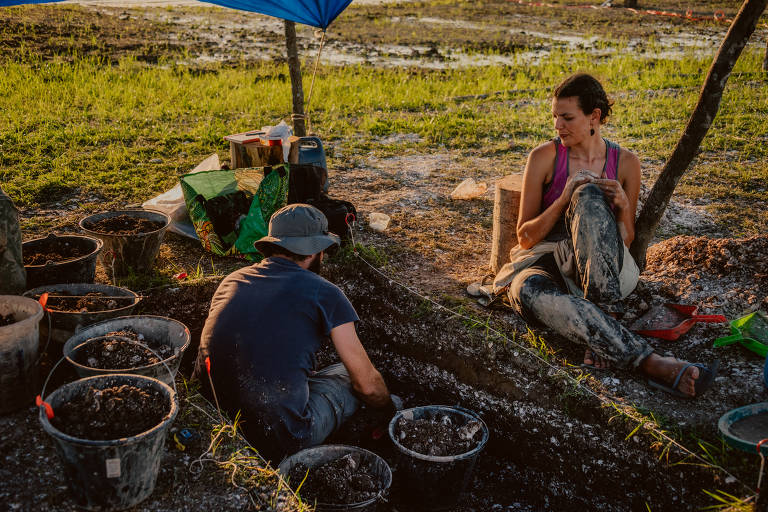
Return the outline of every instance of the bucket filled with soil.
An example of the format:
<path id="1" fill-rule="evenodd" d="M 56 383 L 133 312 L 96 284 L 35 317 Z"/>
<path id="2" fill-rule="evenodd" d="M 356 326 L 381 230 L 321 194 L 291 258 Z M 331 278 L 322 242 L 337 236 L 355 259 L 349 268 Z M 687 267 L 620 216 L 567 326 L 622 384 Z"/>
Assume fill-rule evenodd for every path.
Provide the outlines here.
<path id="1" fill-rule="evenodd" d="M 130 315 L 134 307 L 140 301 L 140 297 L 134 292 L 125 288 L 101 284 L 77 283 L 51 285 L 35 288 L 24 293 L 24 296 L 38 301 L 44 293 L 49 293 L 45 305 L 50 316 L 51 332 L 51 341 L 63 344 L 78 330 L 97 322 L 121 316 Z M 40 321 L 40 331 L 41 339 L 46 340 L 48 335 L 48 322 L 45 318 Z"/>
<path id="2" fill-rule="evenodd" d="M 384 500 L 392 480 L 392 473 L 387 463 L 379 456 L 365 449 L 343 445 L 324 445 L 303 450 L 283 460 L 278 469 L 294 490 L 298 489 L 298 493 L 304 503 L 316 504 L 316 512 L 335 511 L 374 512 L 379 502 Z"/>
<path id="3" fill-rule="evenodd" d="M 102 240 L 105 246 L 99 259 L 111 276 L 125 276 L 131 272 L 144 273 L 151 271 L 170 220 L 168 216 L 161 212 L 145 210 L 121 210 L 91 215 L 81 220 L 79 225 L 85 232 Z"/>
<path id="4" fill-rule="evenodd" d="M 404 499 L 402 506 L 412 510 L 446 510 L 454 507 L 471 480 L 477 458 L 487 443 L 489 435 L 488 426 L 473 412 L 462 408 L 447 406 L 422 406 L 398 412 L 389 424 L 389 436 L 399 452 L 397 467 L 398 486 Z"/>
<path id="5" fill-rule="evenodd" d="M 83 329 L 68 339 L 63 348 L 63 354 L 81 377 L 120 373 L 128 373 L 156 378 L 171 385 L 180 365 L 183 354 L 191 342 L 188 328 L 180 322 L 166 317 L 143 315 L 121 317 L 97 323 Z"/>
<path id="6" fill-rule="evenodd" d="M 39 341 L 39 322 L 43 315 L 43 309 L 39 303 L 27 297 L 0 295 L 0 415 L 31 404 L 33 398 L 37 392 L 37 370 L 36 365 Z"/>
<path id="7" fill-rule="evenodd" d="M 172 388 L 157 379 L 134 375 L 119 374 L 81 379 L 58 388 L 44 399 L 53 414 L 50 418 L 46 407 L 41 406 L 39 417 L 44 431 L 53 438 L 55 447 L 63 466 L 68 486 L 77 504 L 90 510 L 121 509 L 135 505 L 148 497 L 154 489 L 165 444 L 166 434 L 178 411 L 176 394 Z"/>
<path id="8" fill-rule="evenodd" d="M 23 260 L 27 276 L 26 288 L 33 288 L 49 284 L 68 283 L 92 283 L 94 279 L 97 258 L 102 249 L 103 243 L 99 239 L 80 235 L 62 235 L 50 234 L 46 237 L 32 240 L 22 243 Z"/>

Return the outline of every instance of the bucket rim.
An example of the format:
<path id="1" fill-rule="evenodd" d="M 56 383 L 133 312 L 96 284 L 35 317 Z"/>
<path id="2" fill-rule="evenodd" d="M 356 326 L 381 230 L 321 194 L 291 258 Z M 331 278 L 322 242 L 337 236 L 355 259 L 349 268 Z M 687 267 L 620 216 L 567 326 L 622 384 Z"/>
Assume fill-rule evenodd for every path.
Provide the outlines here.
<path id="1" fill-rule="evenodd" d="M 170 217 L 165 213 L 158 210 L 150 209 L 133 209 L 110 210 L 89 215 L 83 218 L 78 222 L 78 226 L 85 232 L 98 237 L 121 237 L 125 236 L 140 237 L 159 233 L 167 229 L 171 221 Z M 92 217 L 103 216 L 105 218 L 114 217 L 120 215 L 132 215 L 138 213 L 148 213 L 157 215 L 161 217 L 164 225 L 157 229 L 152 231 L 143 232 L 130 235 L 118 235 L 95 231 L 83 225 L 88 222 L 92 222 Z"/>
<path id="2" fill-rule="evenodd" d="M 84 255 L 74 258 L 58 262 L 47 262 L 41 265 L 29 265 L 25 264 L 23 267 L 36 270 L 54 266 L 75 263 L 90 258 L 97 254 L 102 250 L 104 242 L 98 238 L 86 235 L 76 234 L 65 234 L 59 235 L 55 233 L 51 233 L 46 236 L 34 239 L 23 242 L 22 249 L 23 251 L 23 246 L 37 242 L 53 241 L 57 239 L 70 238 L 85 239 L 95 243 L 95 249 Z"/>
<path id="3" fill-rule="evenodd" d="M 11 324 L 0 326 L 0 333 L 6 329 L 10 332 L 11 329 L 18 329 L 22 326 L 25 326 L 27 323 L 36 325 L 43 316 L 44 312 L 42 305 L 37 301 L 28 297 L 24 297 L 23 295 L 0 295 L 0 300 L 6 300 L 10 299 L 9 302 L 13 302 L 18 301 L 22 303 L 28 302 L 29 306 L 34 307 L 34 312 L 29 317 Z M 33 302 L 36 306 L 32 306 Z"/>
<path id="4" fill-rule="evenodd" d="M 179 409 L 177 393 L 167 384 L 156 378 L 133 374 L 122 373 L 118 374 L 98 375 L 76 380 L 63 385 L 53 390 L 44 398 L 45 402 L 50 403 L 50 398 L 67 387 L 78 385 L 83 385 L 87 381 L 117 377 L 148 381 L 154 386 L 159 386 L 161 390 L 165 392 L 170 404 L 170 409 L 157 425 L 145 431 L 133 436 L 106 440 L 93 440 L 75 437 L 65 433 L 55 427 L 48 418 L 44 407 L 39 407 L 39 418 L 44 430 L 50 435 L 68 443 L 84 446 L 100 447 L 123 446 L 137 443 L 161 430 L 166 428 L 174 421 Z"/>
<path id="5" fill-rule="evenodd" d="M 388 432 L 390 439 L 400 452 L 417 459 L 432 462 L 453 462 L 472 458 L 478 455 L 486 445 L 489 438 L 489 428 L 482 418 L 474 411 L 459 406 L 445 405 L 426 405 L 400 410 L 395 415 L 390 421 L 388 428 Z M 423 454 L 412 450 L 404 446 L 397 440 L 394 432 L 398 421 L 401 418 L 407 413 L 425 409 L 441 409 L 453 413 L 458 413 L 479 422 L 482 428 L 483 435 L 477 445 L 472 449 L 461 454 L 445 456 L 435 456 Z"/>
<path id="6" fill-rule="evenodd" d="M 107 310 L 88 312 L 61 311 L 48 309 L 51 315 L 96 315 L 115 312 L 134 307 L 141 302 L 142 297 L 135 292 L 127 288 L 107 284 L 95 283 L 56 283 L 58 284 L 45 285 L 33 288 L 25 291 L 22 296 L 30 298 L 33 300 L 32 296 L 41 294 L 46 292 L 57 291 L 53 288 L 59 288 L 63 290 L 66 287 L 75 285 L 82 286 L 94 287 L 94 291 L 98 291 L 97 288 L 108 288 L 112 292 L 125 293 L 124 299 L 133 298 L 133 302 L 129 305 Z"/>
<path id="7" fill-rule="evenodd" d="M 156 319 L 166 321 L 177 324 L 184 328 L 185 338 L 184 344 L 179 347 L 175 354 L 159 362 L 143 366 L 129 369 L 133 371 L 141 369 L 150 369 L 170 362 L 181 358 L 191 343 L 191 334 L 188 327 L 183 323 L 172 318 L 158 315 L 125 315 L 100 321 L 90 325 L 75 333 L 65 342 L 63 348 L 63 354 L 69 363 L 88 370 L 102 371 L 109 375 L 115 375 L 119 373 L 125 373 L 126 368 L 120 371 L 100 369 L 84 366 L 71 359 L 70 356 L 74 349 L 88 340 L 86 339 L 75 345 L 72 341 L 76 336 L 80 336 L 84 332 L 95 328 L 104 324 L 126 320 L 133 320 L 145 318 Z M 93 335 L 93 338 L 104 336 L 106 333 Z"/>
<path id="8" fill-rule="evenodd" d="M 339 448 L 348 449 L 349 453 L 356 452 L 361 452 L 373 457 L 382 461 L 387 469 L 387 480 L 386 485 L 379 490 L 375 496 L 364 501 L 346 504 L 332 503 L 317 501 L 316 507 L 328 510 L 347 510 L 351 508 L 364 506 L 372 504 L 379 500 L 392 485 L 392 472 L 391 468 L 385 459 L 379 455 L 367 449 L 355 446 L 343 444 L 325 444 L 306 448 L 284 458 L 278 465 L 278 470 L 290 459 L 302 453 L 318 451 L 322 451 L 328 448 Z M 280 471 L 283 478 L 288 476 Z"/>

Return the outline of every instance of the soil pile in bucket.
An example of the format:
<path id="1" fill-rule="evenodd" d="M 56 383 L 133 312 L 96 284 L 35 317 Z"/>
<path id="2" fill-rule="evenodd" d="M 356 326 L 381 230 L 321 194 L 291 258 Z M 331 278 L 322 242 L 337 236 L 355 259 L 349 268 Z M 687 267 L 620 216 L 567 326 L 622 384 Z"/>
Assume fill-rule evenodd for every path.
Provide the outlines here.
<path id="1" fill-rule="evenodd" d="M 16 322 L 15 316 L 11 313 L 7 315 L 4 315 L 0 314 L 0 327 L 3 326 L 10 325 Z"/>
<path id="2" fill-rule="evenodd" d="M 62 240 L 56 240 L 52 242 L 46 242 L 45 246 L 38 249 L 25 249 L 23 256 L 23 261 L 25 266 L 36 265 L 44 265 L 50 262 L 57 263 L 78 258 L 89 253 L 80 247 Z"/>
<path id="3" fill-rule="evenodd" d="M 133 297 L 112 297 L 102 292 L 90 292 L 80 296 L 68 297 L 71 293 L 64 291 L 54 292 L 57 296 L 49 298 L 46 304 L 47 308 L 54 311 L 65 312 L 97 312 L 113 310 L 130 304 L 134 299 Z"/>
<path id="4" fill-rule="evenodd" d="M 110 332 L 100 339 L 94 341 L 88 340 L 85 345 L 77 350 L 75 358 L 76 362 L 91 368 L 107 369 L 112 370 L 134 368 L 154 364 L 169 358 L 174 354 L 173 347 L 151 340 L 147 340 L 140 334 L 128 330 Z"/>
<path id="5" fill-rule="evenodd" d="M 105 218 L 93 223 L 93 224 L 87 227 L 94 232 L 113 235 L 134 235 L 144 233 L 148 233 L 156 231 L 164 226 L 164 223 L 143 218 L 126 215 L 117 215 L 117 216 Z"/>
<path id="6" fill-rule="evenodd" d="M 361 463 L 360 457 L 355 454 L 348 454 L 319 466 L 310 469 L 304 463 L 299 463 L 291 469 L 289 477 L 296 487 L 304 480 L 299 490 L 299 494 L 305 502 L 316 502 L 330 504 L 351 504 L 363 502 L 376 497 L 379 491 L 377 481 L 369 464 Z"/>
<path id="7" fill-rule="evenodd" d="M 54 411 L 55 415 L 51 422 L 55 428 L 73 437 L 92 440 L 109 440 L 138 435 L 158 425 L 169 411 L 168 399 L 158 389 L 144 389 L 126 384 L 103 389 L 90 387 L 83 396 L 73 398 Z"/>
<path id="8" fill-rule="evenodd" d="M 472 421 L 458 428 L 454 425 L 449 416 L 446 415 L 429 419 L 424 418 L 412 420 L 401 418 L 398 423 L 399 443 L 405 447 L 417 453 L 432 456 L 450 456 L 463 454 L 473 449 L 480 440 L 482 425 L 476 421 Z"/>

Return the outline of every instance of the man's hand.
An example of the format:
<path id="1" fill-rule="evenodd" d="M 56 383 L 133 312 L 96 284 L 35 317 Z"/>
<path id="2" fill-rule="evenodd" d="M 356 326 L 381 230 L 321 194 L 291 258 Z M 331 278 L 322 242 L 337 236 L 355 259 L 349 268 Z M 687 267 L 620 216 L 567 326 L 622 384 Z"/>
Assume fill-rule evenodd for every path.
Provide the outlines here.
<path id="1" fill-rule="evenodd" d="M 349 374 L 353 389 L 363 402 L 376 408 L 388 407 L 391 401 L 389 392 L 381 375 L 372 364 L 356 333 L 353 321 L 336 327 L 330 331 L 330 335 L 339 356 Z"/>

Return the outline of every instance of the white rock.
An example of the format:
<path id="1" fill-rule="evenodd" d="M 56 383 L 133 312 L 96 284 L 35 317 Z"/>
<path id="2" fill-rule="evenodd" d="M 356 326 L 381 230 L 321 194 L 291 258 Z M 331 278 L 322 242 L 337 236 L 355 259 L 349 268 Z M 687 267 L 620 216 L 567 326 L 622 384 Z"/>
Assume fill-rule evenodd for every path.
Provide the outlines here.
<path id="1" fill-rule="evenodd" d="M 390 221 L 390 217 L 386 214 L 377 212 L 372 212 L 369 216 L 369 225 L 371 229 L 377 232 L 384 232 L 387 228 Z"/>

